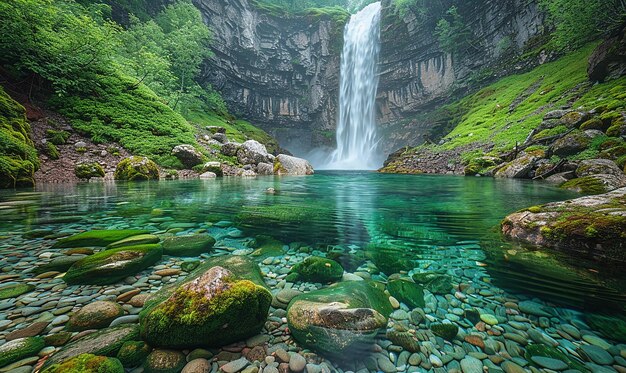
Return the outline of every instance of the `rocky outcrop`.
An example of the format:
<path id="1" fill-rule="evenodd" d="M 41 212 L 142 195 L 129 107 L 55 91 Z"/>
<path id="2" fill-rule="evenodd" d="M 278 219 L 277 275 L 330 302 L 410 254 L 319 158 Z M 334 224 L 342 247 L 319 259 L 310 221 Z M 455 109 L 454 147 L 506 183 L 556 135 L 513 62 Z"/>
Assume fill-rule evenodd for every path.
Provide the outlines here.
<path id="1" fill-rule="evenodd" d="M 534 206 L 507 216 L 501 224 L 502 233 L 508 238 L 532 246 L 557 250 L 571 256 L 592 259 L 614 265 L 623 265 L 626 261 L 626 188 L 621 188 L 605 194 L 584 197 L 562 202 L 551 203 L 540 206 Z"/>
<path id="2" fill-rule="evenodd" d="M 589 61 L 588 74 L 590 80 L 602 82 L 608 79 L 621 76 L 626 74 L 626 28 L 624 28 L 620 34 L 609 39 L 604 42 L 597 47 L 590 57 Z"/>
<path id="3" fill-rule="evenodd" d="M 323 15 L 289 16 L 259 9 L 250 0 L 194 0 L 194 4 L 200 9 L 206 22 L 213 31 L 211 47 L 213 54 L 206 62 L 202 79 L 219 90 L 232 111 L 264 129 L 275 137 L 284 145 L 291 148 L 306 149 L 312 145 L 328 142 L 328 138 L 322 135 L 323 131 L 333 130 L 335 123 L 342 30 L 346 17 L 334 18 Z"/>
<path id="4" fill-rule="evenodd" d="M 304 159 L 299 158 L 282 154 L 278 155 L 274 161 L 274 173 L 277 175 L 312 175 L 314 172 L 313 168 L 309 162 Z"/>

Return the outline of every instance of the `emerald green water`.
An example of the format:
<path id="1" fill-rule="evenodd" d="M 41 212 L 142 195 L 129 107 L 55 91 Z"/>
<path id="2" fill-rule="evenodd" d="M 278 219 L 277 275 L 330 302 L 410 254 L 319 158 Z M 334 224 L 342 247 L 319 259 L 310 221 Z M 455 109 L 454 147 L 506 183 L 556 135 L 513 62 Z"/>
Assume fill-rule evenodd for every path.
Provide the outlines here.
<path id="1" fill-rule="evenodd" d="M 324 250 L 377 250 L 381 255 L 410 261 L 431 262 L 438 266 L 454 265 L 456 259 L 475 260 L 489 272 L 496 286 L 578 308 L 593 309 L 601 299 L 603 311 L 609 308 L 621 309 L 625 303 L 624 282 L 616 273 L 588 264 L 576 268 L 569 265 L 567 259 L 524 250 L 500 239 L 499 221 L 509 213 L 528 206 L 576 197 L 548 184 L 523 181 L 445 176 L 407 175 L 388 175 L 366 172 L 321 172 L 311 177 L 260 177 L 252 179 L 228 178 L 204 181 L 200 180 L 134 183 L 96 183 L 73 185 L 43 185 L 34 190 L 4 191 L 0 192 L 0 237 L 9 238 L 34 229 L 50 229 L 60 234 L 89 229 L 118 228 L 145 228 L 156 230 L 165 221 L 192 225 L 230 221 L 248 237 L 271 235 L 285 243 L 302 242 Z M 0 254 L 19 249 L 0 240 Z M 27 241 L 25 245 L 37 245 L 39 241 Z M 268 188 L 274 188 L 275 194 L 268 193 Z M 235 239 L 231 245 L 241 245 Z"/>

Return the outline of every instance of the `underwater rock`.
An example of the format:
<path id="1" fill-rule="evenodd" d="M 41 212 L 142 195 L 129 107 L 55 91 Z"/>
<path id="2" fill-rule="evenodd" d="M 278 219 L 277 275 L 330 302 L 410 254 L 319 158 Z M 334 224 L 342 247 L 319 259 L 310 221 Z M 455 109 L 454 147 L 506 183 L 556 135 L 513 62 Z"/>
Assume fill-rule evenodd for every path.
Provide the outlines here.
<path id="1" fill-rule="evenodd" d="M 48 263 L 38 266 L 32 273 L 39 274 L 54 271 L 63 273 L 67 271 L 73 264 L 82 259 L 86 257 L 85 255 L 65 255 L 53 259 Z"/>
<path id="2" fill-rule="evenodd" d="M 410 352 L 420 352 L 420 346 L 419 341 L 413 333 L 407 331 L 387 330 L 386 336 L 390 341 L 399 346 Z"/>
<path id="3" fill-rule="evenodd" d="M 92 329 L 101 329 L 109 326 L 113 320 L 123 315 L 124 311 L 120 305 L 114 302 L 108 301 L 98 301 L 88 304 L 72 315 L 66 325 L 67 330 L 72 331 L 82 331 Z"/>
<path id="4" fill-rule="evenodd" d="M 589 371 L 582 364 L 570 358 L 565 354 L 554 347 L 542 344 L 532 344 L 527 346 L 525 356 L 526 360 L 534 362 L 536 366 L 541 366 L 540 363 L 551 363 L 547 360 L 541 359 L 537 362 L 536 357 L 554 359 L 565 364 L 571 369 L 578 370 L 582 372 Z M 556 368 L 557 362 L 553 362 Z"/>
<path id="5" fill-rule="evenodd" d="M 426 272 L 424 273 L 415 273 L 412 277 L 415 282 L 424 286 L 424 288 L 434 294 L 445 294 L 449 293 L 452 288 L 452 280 L 451 276 L 444 274 L 440 274 L 432 272 Z"/>
<path id="6" fill-rule="evenodd" d="M 129 368 L 137 367 L 143 363 L 150 352 L 151 348 L 145 342 L 141 341 L 126 341 L 121 347 L 116 355 L 117 359 L 121 362 L 124 367 Z"/>
<path id="7" fill-rule="evenodd" d="M 509 239 L 533 246 L 549 248 L 563 252 L 574 257 L 588 258 L 607 263 L 615 266 L 626 262 L 626 251 L 624 251 L 626 226 L 626 188 L 621 188 L 612 192 L 600 195 L 583 197 L 567 201 L 551 203 L 540 206 L 534 206 L 507 216 L 501 224 L 502 233 Z"/>
<path id="8" fill-rule="evenodd" d="M 435 335 L 439 336 L 451 342 L 458 335 L 459 329 L 457 325 L 446 323 L 442 323 L 440 324 L 432 324 L 430 327 L 432 331 Z"/>
<path id="9" fill-rule="evenodd" d="M 186 363 L 185 355 L 181 352 L 173 350 L 159 349 L 154 349 L 148 356 L 143 366 L 144 372 L 147 373 L 180 373 Z"/>
<path id="10" fill-rule="evenodd" d="M 99 285 L 111 284 L 137 273 L 156 263 L 161 259 L 163 251 L 161 245 L 140 245 L 102 251 L 93 255 L 86 257 L 72 265 L 63 278 L 70 285 L 78 284 Z"/>
<path id="11" fill-rule="evenodd" d="M 378 284 L 368 281 L 349 281 L 339 283 L 323 289 L 314 291 L 295 297 L 291 302 L 287 311 L 288 325 L 293 337 L 304 346 L 323 354 L 340 358 L 348 356 L 352 352 L 362 352 L 369 349 L 380 329 L 386 327 L 388 315 L 393 311 L 387 296 L 381 289 L 377 288 Z"/>
<path id="12" fill-rule="evenodd" d="M 274 159 L 274 164 L 273 168 L 276 175 L 312 175 L 314 172 L 313 168 L 307 160 L 287 155 L 281 154 Z"/>
<path id="13" fill-rule="evenodd" d="M 398 247 L 385 244 L 369 244 L 365 251 L 365 256 L 371 260 L 381 272 L 389 276 L 395 273 L 398 273 L 402 271 L 408 271 L 414 267 L 414 260 L 409 257 L 410 253 L 406 253 Z"/>
<path id="14" fill-rule="evenodd" d="M 193 257 L 198 256 L 204 253 L 208 253 L 213 247 L 216 241 L 213 237 L 207 234 L 193 234 L 191 235 L 173 236 L 165 238 L 162 243 L 164 256 L 165 255 L 180 257 Z"/>
<path id="15" fill-rule="evenodd" d="M 424 290 L 421 286 L 411 281 L 405 279 L 391 280 L 387 285 L 387 289 L 391 295 L 399 301 L 404 303 L 412 309 L 417 308 L 425 307 L 424 294 Z"/>
<path id="16" fill-rule="evenodd" d="M 139 235 L 135 235 L 115 242 L 107 245 L 107 249 L 113 249 L 122 247 L 157 243 L 160 241 L 159 237 L 151 234 L 141 234 Z"/>
<path id="17" fill-rule="evenodd" d="M 234 256 L 210 259 L 191 274 L 182 282 L 170 287 L 162 289 L 149 299 L 140 315 L 141 332 L 143 339 L 152 346 L 168 348 L 187 348 L 203 346 L 220 346 L 242 340 L 257 334 L 263 326 L 267 318 L 272 296 L 263 281 L 258 265 L 246 257 Z"/>
<path id="18" fill-rule="evenodd" d="M 311 256 L 293 266 L 290 273 L 287 277 L 287 280 L 291 282 L 298 281 L 303 281 L 317 283 L 327 283 L 337 281 L 341 279 L 343 275 L 343 269 L 339 263 L 329 259 L 321 257 Z"/>
<path id="19" fill-rule="evenodd" d="M 135 181 L 152 180 L 159 180 L 159 170 L 157 164 L 145 157 L 133 156 L 124 159 L 118 163 L 113 177 L 117 180 Z"/>
<path id="20" fill-rule="evenodd" d="M 119 359 L 102 356 L 98 356 L 90 354 L 82 354 L 59 364 L 52 364 L 40 372 L 43 373 L 124 373 L 124 369 Z"/>
<path id="21" fill-rule="evenodd" d="M 0 285 L 0 300 L 15 298 L 23 294 L 33 291 L 36 287 L 34 285 L 22 283 L 8 283 L 6 284 Z"/>
<path id="22" fill-rule="evenodd" d="M 127 238 L 138 235 L 148 234 L 150 232 L 143 230 L 94 230 L 76 234 L 69 237 L 58 240 L 53 246 L 55 248 L 66 248 L 89 247 L 105 247 L 108 245 Z"/>
<path id="23" fill-rule="evenodd" d="M 38 352 L 45 347 L 44 339 L 40 337 L 27 337 L 13 340 L 0 345 L 0 368 L 25 358 L 37 355 Z"/>
<path id="24" fill-rule="evenodd" d="M 619 342 L 626 343 L 626 319 L 623 317 L 617 317 L 616 315 L 610 316 L 606 316 L 598 314 L 586 314 L 585 319 L 590 326 L 599 331 L 606 337 Z"/>

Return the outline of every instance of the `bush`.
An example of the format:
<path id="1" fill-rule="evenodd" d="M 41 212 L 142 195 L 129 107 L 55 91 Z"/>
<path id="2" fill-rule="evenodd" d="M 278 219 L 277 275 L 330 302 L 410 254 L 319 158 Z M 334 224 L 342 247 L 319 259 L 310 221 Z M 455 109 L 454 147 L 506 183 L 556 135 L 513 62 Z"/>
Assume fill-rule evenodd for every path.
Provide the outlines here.
<path id="1" fill-rule="evenodd" d="M 50 129 L 46 131 L 46 137 L 48 141 L 49 142 L 55 145 L 62 145 L 66 144 L 70 136 L 70 133 L 66 131 L 58 131 Z"/>

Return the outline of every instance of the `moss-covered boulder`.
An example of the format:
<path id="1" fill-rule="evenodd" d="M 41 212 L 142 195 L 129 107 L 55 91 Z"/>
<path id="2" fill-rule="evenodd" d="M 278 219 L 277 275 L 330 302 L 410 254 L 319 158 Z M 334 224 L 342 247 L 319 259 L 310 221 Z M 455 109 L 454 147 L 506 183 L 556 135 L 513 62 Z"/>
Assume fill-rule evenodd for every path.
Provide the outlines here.
<path id="1" fill-rule="evenodd" d="M 103 251 L 87 257 L 79 261 L 72 265 L 63 278 L 70 285 L 80 284 L 101 285 L 112 284 L 137 273 L 156 263 L 161 259 L 163 250 L 161 246 L 157 244 L 151 245 L 144 245 L 125 247 Z"/>
<path id="2" fill-rule="evenodd" d="M 576 176 L 580 178 L 581 177 L 602 174 L 608 174 L 621 177 L 626 177 L 621 169 L 617 165 L 614 161 L 607 159 L 589 159 L 587 160 L 583 160 L 578 166 L 576 170 Z"/>
<path id="3" fill-rule="evenodd" d="M 13 340 L 0 345 L 0 368 L 28 357 L 36 356 L 39 351 L 45 347 L 44 339 L 40 337 L 27 337 Z"/>
<path id="4" fill-rule="evenodd" d="M 49 262 L 45 264 L 39 265 L 32 273 L 39 274 L 53 271 L 62 272 L 66 272 L 72 265 L 78 261 L 83 259 L 86 255 L 67 255 L 63 256 L 60 256 L 53 259 Z"/>
<path id="5" fill-rule="evenodd" d="M 421 286 L 411 281 L 405 279 L 391 280 L 387 285 L 387 289 L 391 295 L 399 301 L 405 304 L 411 308 L 425 307 L 424 294 L 424 290 Z"/>
<path id="6" fill-rule="evenodd" d="M 128 341 L 123 344 L 119 350 L 116 356 L 121 362 L 124 367 L 129 368 L 133 368 L 142 365 L 151 350 L 149 345 L 142 341 Z"/>
<path id="7" fill-rule="evenodd" d="M 161 349 L 154 349 L 147 357 L 143 367 L 144 373 L 180 373 L 186 364 L 186 359 L 184 354 L 180 351 Z"/>
<path id="8" fill-rule="evenodd" d="M 101 177 L 105 177 L 105 172 L 103 168 L 99 163 L 95 162 L 88 162 L 86 163 L 80 163 L 75 166 L 74 172 L 76 176 L 80 179 L 85 179 L 87 180 L 92 178 Z"/>
<path id="9" fill-rule="evenodd" d="M 626 240 L 626 187 L 604 194 L 583 197 L 567 201 L 551 203 L 522 210 L 506 217 L 501 224 L 501 230 L 506 238 L 521 242 L 527 245 L 552 249 L 563 252 L 571 256 L 601 261 L 609 265 L 618 266 L 626 263 L 626 252 L 623 247 Z"/>
<path id="10" fill-rule="evenodd" d="M 382 328 L 386 327 L 388 315 L 393 311 L 388 298 L 376 283 L 369 281 L 349 281 L 339 283 L 324 289 L 314 291 L 297 296 L 291 301 L 287 311 L 288 324 L 293 337 L 302 345 L 325 355 L 339 358 L 349 356 L 353 353 L 370 351 L 376 336 Z"/>
<path id="11" fill-rule="evenodd" d="M 124 311 L 120 305 L 114 302 L 108 301 L 97 301 L 86 305 L 72 315 L 66 325 L 66 328 L 71 331 L 81 331 L 93 329 L 101 329 L 109 326 L 113 320 L 123 315 Z"/>
<path id="12" fill-rule="evenodd" d="M 113 177 L 117 180 L 137 181 L 148 180 L 159 180 L 159 170 L 157 164 L 145 157 L 132 156 L 124 159 L 118 163 Z"/>
<path id="13" fill-rule="evenodd" d="M 414 268 L 415 257 L 411 253 L 406 251 L 399 247 L 387 244 L 371 244 L 366 247 L 365 256 L 373 262 L 380 271 L 389 276 L 393 274 L 409 270 Z"/>
<path id="14" fill-rule="evenodd" d="M 452 288 L 452 277 L 448 275 L 440 273 L 430 272 L 424 272 L 422 273 L 414 273 L 412 277 L 415 282 L 420 284 L 429 291 L 434 294 L 442 294 L 440 295 L 448 294 Z"/>
<path id="15" fill-rule="evenodd" d="M 119 359 L 102 356 L 98 356 L 90 354 L 82 354 L 71 359 L 59 364 L 52 364 L 40 372 L 43 373 L 124 373 L 125 371 Z"/>
<path id="16" fill-rule="evenodd" d="M 447 323 L 441 323 L 439 324 L 432 324 L 430 327 L 432 331 L 435 335 L 439 336 L 446 340 L 451 341 L 455 338 L 458 333 L 459 329 L 455 324 Z"/>
<path id="17" fill-rule="evenodd" d="M 577 178 L 567 181 L 560 185 L 560 188 L 569 190 L 584 194 L 600 194 L 608 192 L 624 186 L 626 186 L 626 176 L 617 176 L 609 174 L 596 174 Z"/>
<path id="18" fill-rule="evenodd" d="M 58 240 L 53 246 L 55 248 L 66 248 L 89 247 L 105 247 L 108 245 L 130 237 L 149 233 L 148 231 L 142 230 L 94 230 L 76 234 L 69 237 Z"/>
<path id="19" fill-rule="evenodd" d="M 338 281 L 343 277 L 343 269 L 339 263 L 329 259 L 321 257 L 311 256 L 293 266 L 287 278 L 290 281 L 303 281 L 317 283 L 326 283 Z"/>
<path id="20" fill-rule="evenodd" d="M 33 291 L 36 287 L 34 285 L 22 283 L 8 283 L 0 285 L 0 300 L 15 298 L 23 294 Z"/>
<path id="21" fill-rule="evenodd" d="M 528 152 L 530 153 L 522 152 L 517 158 L 512 161 L 505 164 L 502 167 L 498 168 L 494 175 L 495 177 L 502 178 L 529 178 L 531 170 L 535 167 L 536 163 L 542 158 L 534 153 Z"/>
<path id="22" fill-rule="evenodd" d="M 216 241 L 213 237 L 207 234 L 193 234 L 191 235 L 186 235 L 166 237 L 163 241 L 162 244 L 165 255 L 180 257 L 189 257 L 198 256 L 204 253 L 208 253 L 213 247 Z"/>
<path id="23" fill-rule="evenodd" d="M 138 235 L 135 235 L 115 242 L 107 245 L 107 249 L 113 249 L 122 247 L 131 246 L 150 244 L 154 244 L 159 243 L 160 239 L 158 236 L 150 234 L 142 234 Z"/>
<path id="24" fill-rule="evenodd" d="M 2 87 L 0 87 L 0 188 L 11 188 L 23 186 L 34 186 L 34 173 L 39 167 L 39 163 L 37 152 L 31 139 L 31 128 L 25 116 L 25 109 L 8 95 Z"/>
<path id="25" fill-rule="evenodd" d="M 173 348 L 189 348 L 201 346 L 221 346 L 245 339 L 258 333 L 266 321 L 272 296 L 264 284 L 258 265 L 250 259 L 238 256 L 209 259 L 183 281 L 175 285 L 161 290 L 149 299 L 140 315 L 141 335 L 146 342 L 154 347 Z"/>
<path id="26" fill-rule="evenodd" d="M 576 130 L 555 141 L 550 147 L 550 153 L 561 157 L 565 157 L 573 155 L 578 153 L 586 149 L 591 143 L 591 139 L 584 132 Z"/>
<path id="27" fill-rule="evenodd" d="M 62 363 L 82 354 L 89 354 L 105 356 L 115 356 L 125 342 L 139 340 L 139 327 L 135 324 L 126 324 L 105 329 L 89 334 L 66 345 L 52 355 L 45 363 L 44 368 L 56 364 Z"/>

